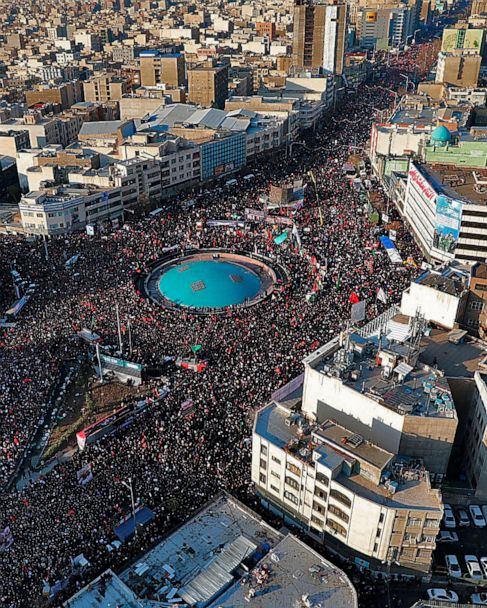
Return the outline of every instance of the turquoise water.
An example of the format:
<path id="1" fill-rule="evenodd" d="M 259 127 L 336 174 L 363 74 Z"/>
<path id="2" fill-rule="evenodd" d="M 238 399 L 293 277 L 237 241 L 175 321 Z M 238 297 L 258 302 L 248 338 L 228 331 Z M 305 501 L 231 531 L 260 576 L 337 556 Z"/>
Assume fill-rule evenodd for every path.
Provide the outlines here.
<path id="1" fill-rule="evenodd" d="M 159 287 L 162 294 L 168 299 L 183 306 L 215 308 L 220 308 L 243 303 L 247 298 L 252 299 L 257 295 L 261 287 L 261 282 L 260 278 L 248 270 L 235 263 L 211 260 L 183 263 L 170 269 L 160 278 Z"/>

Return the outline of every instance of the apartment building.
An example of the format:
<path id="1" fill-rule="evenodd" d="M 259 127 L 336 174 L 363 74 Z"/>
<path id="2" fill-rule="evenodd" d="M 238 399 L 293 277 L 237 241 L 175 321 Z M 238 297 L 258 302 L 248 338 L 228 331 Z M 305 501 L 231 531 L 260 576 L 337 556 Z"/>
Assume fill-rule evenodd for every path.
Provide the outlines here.
<path id="1" fill-rule="evenodd" d="M 34 90 L 26 91 L 25 94 L 27 107 L 31 107 L 37 104 L 41 104 L 50 103 L 59 105 L 62 110 L 66 110 L 76 103 L 83 100 L 83 90 L 81 82 L 75 81 L 65 83 L 58 85 L 43 85 L 38 87 Z"/>
<path id="2" fill-rule="evenodd" d="M 256 112 L 268 116 L 274 116 L 282 120 L 287 119 L 288 126 L 287 131 L 289 141 L 292 141 L 297 137 L 300 126 L 299 121 L 299 113 L 300 103 L 298 99 L 294 98 L 285 98 L 254 96 L 234 96 L 225 102 L 225 110 L 232 111 L 248 110 L 252 112 Z"/>
<path id="3" fill-rule="evenodd" d="M 180 53 L 166 53 L 156 50 L 145 50 L 140 52 L 140 85 L 149 87 L 164 84 L 171 87 L 179 87 L 185 85 L 185 64 L 184 55 Z"/>
<path id="4" fill-rule="evenodd" d="M 45 118 L 39 112 L 33 111 L 18 119 L 14 118 L 9 119 L 0 124 L 0 132 L 27 131 L 29 134 L 29 147 L 34 148 L 41 148 L 51 144 L 60 144 L 65 146 L 75 141 L 77 135 L 80 127 L 80 119 L 75 117 L 70 117 L 63 119 L 56 117 L 51 117 Z"/>
<path id="5" fill-rule="evenodd" d="M 188 102 L 205 107 L 214 107 L 222 109 L 228 96 L 228 65 L 215 66 L 197 65 L 188 70 Z"/>
<path id="6" fill-rule="evenodd" d="M 301 528 L 317 541 L 322 542 L 347 556 L 349 551 L 364 566 L 373 570 L 383 569 L 382 563 L 397 565 L 405 571 L 429 572 L 433 551 L 442 516 L 442 505 L 440 492 L 431 488 L 429 476 L 420 461 L 401 458 L 366 441 L 361 436 L 328 419 L 320 424 L 310 424 L 296 412 L 274 401 L 258 412 L 253 431 L 252 477 L 263 506 L 284 518 L 285 522 Z"/>
<path id="7" fill-rule="evenodd" d="M 462 87 L 477 87 L 482 59 L 481 54 L 461 51 L 453 51 L 451 52 L 440 52 L 438 55 L 437 69 L 435 78 L 436 82 Z"/>
<path id="8" fill-rule="evenodd" d="M 84 99 L 88 102 L 104 103 L 111 101 L 119 101 L 127 92 L 127 83 L 126 79 L 119 77 L 114 74 L 108 73 L 90 79 L 83 83 Z"/>
<path id="9" fill-rule="evenodd" d="M 313 0 L 296 0 L 294 7 L 293 60 L 293 66 L 299 69 L 318 69 L 322 68 L 334 74 L 339 74 L 343 73 L 347 18 L 347 4 L 337 2 L 317 2 Z"/>
<path id="10" fill-rule="evenodd" d="M 124 142 L 119 149 L 120 159 L 147 159 L 156 160 L 160 166 L 161 176 L 161 185 L 162 189 L 200 181 L 201 175 L 201 152 L 198 145 L 185 139 L 156 131 L 143 131 L 135 134 Z"/>
<path id="11" fill-rule="evenodd" d="M 392 564 L 399 571 L 428 572 L 443 511 L 441 494 L 431 485 L 441 483 L 448 468 L 458 424 L 455 402 L 450 383 L 456 380 L 442 370 L 447 367 L 449 373 L 462 378 L 466 374 L 454 366 L 454 361 L 465 360 L 464 354 L 445 347 L 447 330 L 435 330 L 426 337 L 427 322 L 442 324 L 443 298 L 450 295 L 445 286 L 450 279 L 432 273 L 430 277 L 439 283 L 420 282 L 398 309 L 394 307 L 358 331 L 352 329 L 342 333 L 304 359 L 304 373 L 273 393 L 270 402 L 257 413 L 253 431 L 252 477 L 263 506 L 345 556 L 358 557 L 366 569 L 383 570 Z M 466 288 L 460 279 L 460 292 L 447 311 L 457 310 Z M 436 359 L 440 342 L 446 352 Z"/>
<path id="12" fill-rule="evenodd" d="M 92 225 L 102 222 L 123 218 L 126 210 L 135 207 L 142 198 L 156 201 L 160 200 L 162 190 L 161 171 L 158 162 L 136 158 L 116 163 L 107 167 L 97 170 L 79 167 L 68 172 L 69 185 L 48 188 L 44 191 L 33 191 L 23 196 L 19 204 L 23 229 L 26 234 L 57 235 L 82 229 L 88 224 Z"/>
<path id="13" fill-rule="evenodd" d="M 21 131 L 0 131 L 0 156 L 9 156 L 15 158 L 18 151 L 24 148 L 28 148 L 30 145 L 29 133 L 25 130 Z"/>

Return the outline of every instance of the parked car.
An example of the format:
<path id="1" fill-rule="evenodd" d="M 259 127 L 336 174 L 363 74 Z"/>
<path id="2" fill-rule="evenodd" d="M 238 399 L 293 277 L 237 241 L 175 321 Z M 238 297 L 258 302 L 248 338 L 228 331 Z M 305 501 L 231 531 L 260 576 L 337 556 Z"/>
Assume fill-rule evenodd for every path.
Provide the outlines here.
<path id="1" fill-rule="evenodd" d="M 454 591 L 446 589 L 438 588 L 427 589 L 428 600 L 434 600 L 440 602 L 458 602 L 458 595 Z"/>
<path id="2" fill-rule="evenodd" d="M 470 600 L 472 604 L 477 605 L 483 605 L 487 606 L 487 593 L 485 592 L 481 592 L 479 593 L 473 594 L 470 596 Z"/>
<path id="3" fill-rule="evenodd" d="M 486 520 L 479 505 L 470 505 L 469 508 L 470 515 L 475 526 L 481 528 L 483 528 L 487 526 Z"/>
<path id="4" fill-rule="evenodd" d="M 448 504 L 444 504 L 444 511 L 443 522 L 445 527 L 448 528 L 456 528 L 456 521 L 451 506 Z"/>
<path id="5" fill-rule="evenodd" d="M 484 578 L 486 578 L 487 580 L 487 557 L 480 557 L 479 561 L 484 574 Z"/>
<path id="6" fill-rule="evenodd" d="M 481 508 L 484 518 L 487 522 L 487 505 L 482 505 Z"/>
<path id="7" fill-rule="evenodd" d="M 467 511 L 463 508 L 458 508 L 456 513 L 458 519 L 458 523 L 460 527 L 466 527 L 470 526 L 470 520 Z"/>
<path id="8" fill-rule="evenodd" d="M 441 530 L 436 538 L 436 542 L 451 543 L 459 542 L 458 541 L 458 534 L 455 532 Z"/>
<path id="9" fill-rule="evenodd" d="M 464 557 L 467 567 L 468 573 L 471 578 L 478 579 L 483 579 L 483 573 L 478 560 L 476 556 L 472 555 L 467 555 Z"/>
<path id="10" fill-rule="evenodd" d="M 445 556 L 445 561 L 449 576 L 456 577 L 461 577 L 462 573 L 459 565 L 458 558 L 454 554 L 450 554 Z"/>

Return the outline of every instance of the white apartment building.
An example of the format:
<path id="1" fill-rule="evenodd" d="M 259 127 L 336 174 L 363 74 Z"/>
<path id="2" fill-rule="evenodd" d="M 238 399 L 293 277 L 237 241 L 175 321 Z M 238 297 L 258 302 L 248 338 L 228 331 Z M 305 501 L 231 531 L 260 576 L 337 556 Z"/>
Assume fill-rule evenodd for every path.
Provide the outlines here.
<path id="1" fill-rule="evenodd" d="M 31 192 L 23 196 L 19 204 L 22 224 L 25 234 L 49 236 L 63 234 L 73 231 L 82 229 L 88 224 L 92 224 L 105 220 L 117 219 L 123 215 L 123 206 L 120 189 L 116 187 L 110 191 L 93 188 L 77 188 L 61 187 L 42 192 Z"/>
<path id="2" fill-rule="evenodd" d="M 199 146 L 182 138 L 149 131 L 142 131 L 125 140 L 119 147 L 119 154 L 122 159 L 147 159 L 156 160 L 160 167 L 162 188 L 169 188 L 201 179 L 201 169 L 200 150 Z"/>
<path id="3" fill-rule="evenodd" d="M 264 506 L 284 518 L 285 522 L 300 527 L 317 540 L 324 542 L 338 552 L 348 547 L 366 568 L 379 569 L 381 562 L 396 563 L 403 568 L 428 573 L 442 514 L 440 491 L 431 489 L 428 472 L 414 468 L 415 464 L 403 459 L 395 460 L 392 454 L 364 440 L 360 436 L 329 420 L 319 425 L 310 425 L 295 413 L 276 403 L 271 403 L 257 414 L 253 436 L 252 479 Z"/>
<path id="4" fill-rule="evenodd" d="M 113 188 L 119 189 L 122 203 L 127 208 L 134 207 L 142 196 L 147 197 L 151 200 L 159 201 L 161 196 L 162 188 L 161 170 L 157 161 L 152 159 L 132 158 L 127 160 L 116 162 L 106 167 L 97 170 L 80 168 L 72 170 L 68 175 L 69 182 L 74 185 L 91 186 L 108 189 Z"/>
<path id="5" fill-rule="evenodd" d="M 24 231 L 28 234 L 54 235 L 82 229 L 88 224 L 94 225 L 100 222 L 122 218 L 126 210 L 135 207 L 143 197 L 155 201 L 160 200 L 162 191 L 160 166 L 156 161 L 136 158 L 119 162 L 99 170 L 79 168 L 68 173 L 69 186 L 54 187 L 41 191 L 30 192 L 22 197 L 19 206 Z"/>
<path id="6" fill-rule="evenodd" d="M 363 566 L 380 570 L 387 564 L 396 563 L 400 568 L 428 573 L 442 514 L 441 493 L 431 487 L 429 470 L 439 482 L 446 472 L 458 422 L 450 387 L 442 372 L 421 360 L 424 323 L 419 316 L 405 320 L 403 315 L 395 315 L 359 333 L 352 331 L 342 334 L 304 359 L 305 372 L 274 393 L 271 402 L 257 413 L 253 432 L 252 477 L 263 505 L 284 518 L 285 522 L 297 525 L 316 539 L 331 544 L 337 552 L 358 554 Z"/>

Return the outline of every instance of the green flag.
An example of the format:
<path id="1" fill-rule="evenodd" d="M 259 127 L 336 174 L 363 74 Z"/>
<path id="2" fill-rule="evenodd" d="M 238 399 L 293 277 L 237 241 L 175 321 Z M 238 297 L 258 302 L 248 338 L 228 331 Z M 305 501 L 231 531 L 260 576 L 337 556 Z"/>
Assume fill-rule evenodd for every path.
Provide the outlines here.
<path id="1" fill-rule="evenodd" d="M 198 352 L 202 347 L 202 345 L 193 345 L 192 344 L 191 349 L 193 352 L 194 353 Z"/>

